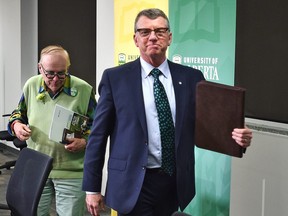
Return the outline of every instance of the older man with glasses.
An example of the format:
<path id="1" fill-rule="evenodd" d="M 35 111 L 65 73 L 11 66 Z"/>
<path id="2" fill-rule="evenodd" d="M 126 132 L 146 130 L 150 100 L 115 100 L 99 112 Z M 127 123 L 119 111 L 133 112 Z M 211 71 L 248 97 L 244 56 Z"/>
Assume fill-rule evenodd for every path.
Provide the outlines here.
<path id="1" fill-rule="evenodd" d="M 83 171 L 83 162 L 86 144 L 92 123 L 94 113 L 96 106 L 95 93 L 92 87 L 86 82 L 74 76 L 70 75 L 68 71 L 70 64 L 70 60 L 68 52 L 60 46 L 51 45 L 42 50 L 38 67 L 40 74 L 32 77 L 26 82 L 23 89 L 23 93 L 17 108 L 12 112 L 8 126 L 9 131 L 21 140 L 27 140 L 28 147 L 54 157 L 53 168 L 47 181 L 38 208 L 38 216 L 48 216 L 53 198 L 55 196 L 57 216 L 75 216 L 84 215 L 85 203 L 85 193 L 81 190 Z M 48 135 L 50 130 L 54 109 L 57 104 L 62 106 L 68 109 L 88 117 L 88 124 L 81 138 L 71 138 L 67 139 L 67 144 L 64 144 L 50 140 Z"/>

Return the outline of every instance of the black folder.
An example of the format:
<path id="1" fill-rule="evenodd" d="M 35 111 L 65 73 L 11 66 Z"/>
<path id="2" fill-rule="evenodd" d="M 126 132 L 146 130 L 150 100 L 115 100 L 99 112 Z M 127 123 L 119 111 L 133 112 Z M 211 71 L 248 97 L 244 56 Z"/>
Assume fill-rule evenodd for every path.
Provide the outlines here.
<path id="1" fill-rule="evenodd" d="M 237 157 L 242 157 L 245 149 L 236 143 L 234 139 L 232 139 L 232 132 L 234 128 L 244 128 L 244 114 L 245 92 L 244 88 L 232 86 L 206 81 L 202 81 L 197 84 L 196 93 L 196 111 L 195 134 L 195 143 L 197 147 Z"/>

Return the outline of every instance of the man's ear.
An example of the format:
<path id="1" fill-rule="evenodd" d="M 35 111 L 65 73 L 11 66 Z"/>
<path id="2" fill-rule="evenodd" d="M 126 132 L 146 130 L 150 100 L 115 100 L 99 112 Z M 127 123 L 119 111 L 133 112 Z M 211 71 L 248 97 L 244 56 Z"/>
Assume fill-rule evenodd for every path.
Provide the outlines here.
<path id="1" fill-rule="evenodd" d="M 172 42 L 172 33 L 170 31 L 169 37 L 168 46 L 170 46 Z"/>
<path id="2" fill-rule="evenodd" d="M 134 42 L 137 48 L 138 46 L 139 48 L 138 43 L 138 37 L 137 39 L 136 34 L 134 34 L 133 37 Z"/>
<path id="3" fill-rule="evenodd" d="M 41 68 L 41 64 L 40 61 L 37 65 L 39 73 L 41 73 L 40 68 Z"/>

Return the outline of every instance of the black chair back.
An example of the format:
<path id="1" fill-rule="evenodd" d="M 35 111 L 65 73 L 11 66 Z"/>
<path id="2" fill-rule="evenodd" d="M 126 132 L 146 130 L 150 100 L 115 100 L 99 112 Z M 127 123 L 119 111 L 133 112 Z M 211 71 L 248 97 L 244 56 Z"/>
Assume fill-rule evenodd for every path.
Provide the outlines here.
<path id="1" fill-rule="evenodd" d="M 0 132 L 0 140 L 8 141 L 12 141 L 15 147 L 19 148 L 21 150 L 27 147 L 27 145 L 26 141 L 22 141 L 20 140 L 15 136 L 11 135 L 8 131 L 9 130 L 3 130 L 1 131 Z M 13 161 L 8 161 L 1 165 L 0 164 L 0 169 L 9 169 L 15 165 L 16 161 L 17 160 L 11 160 Z M 7 146 L 4 143 L 0 142 L 0 145 L 3 145 L 1 146 L 0 147 L 3 148 Z M 9 114 L 4 114 L 3 117 L 8 117 L 11 115 Z M 0 173 L 1 175 L 1 170 Z"/>
<path id="2" fill-rule="evenodd" d="M 21 150 L 14 169 L 8 184 L 6 195 L 6 200 L 12 215 L 19 216 L 32 216 L 37 215 L 37 210 L 41 195 L 47 179 L 52 168 L 53 159 L 47 155 L 28 148 L 23 148 L 25 149 Z"/>

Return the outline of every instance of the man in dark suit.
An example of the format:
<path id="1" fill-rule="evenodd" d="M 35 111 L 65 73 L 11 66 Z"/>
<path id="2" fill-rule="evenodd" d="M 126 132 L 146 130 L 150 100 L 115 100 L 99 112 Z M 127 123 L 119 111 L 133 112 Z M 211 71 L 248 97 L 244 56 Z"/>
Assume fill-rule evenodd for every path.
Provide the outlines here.
<path id="1" fill-rule="evenodd" d="M 166 51 L 172 40 L 168 18 L 160 9 L 148 9 L 140 12 L 135 19 L 134 39 L 135 45 L 140 49 L 140 58 L 132 62 L 114 68 L 106 69 L 103 74 L 99 87 L 100 96 L 93 124 L 86 151 L 84 170 L 83 189 L 86 193 L 86 201 L 88 210 L 93 216 L 100 215 L 100 211 L 104 206 L 104 200 L 101 194 L 102 175 L 107 139 L 110 138 L 110 146 L 108 164 L 108 177 L 105 196 L 106 204 L 117 211 L 118 215 L 135 216 L 169 216 L 180 207 L 182 211 L 189 203 L 195 195 L 194 174 L 194 136 L 195 114 L 195 95 L 196 83 L 204 79 L 200 71 L 189 67 L 173 63 L 166 59 Z M 165 172 L 162 156 L 167 154 L 162 152 L 163 146 L 160 127 L 160 111 L 156 105 L 153 89 L 154 77 L 149 75 L 155 67 L 161 71 L 159 78 L 164 87 L 170 106 L 170 111 L 175 129 L 173 133 L 173 150 L 171 158 L 175 158 L 174 165 L 171 172 Z M 238 144 L 245 147 L 249 146 L 252 135 L 251 130 L 247 128 L 233 130 L 232 136 Z"/>

